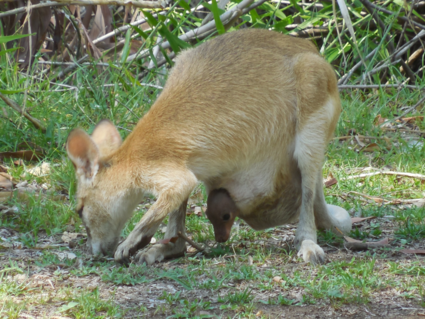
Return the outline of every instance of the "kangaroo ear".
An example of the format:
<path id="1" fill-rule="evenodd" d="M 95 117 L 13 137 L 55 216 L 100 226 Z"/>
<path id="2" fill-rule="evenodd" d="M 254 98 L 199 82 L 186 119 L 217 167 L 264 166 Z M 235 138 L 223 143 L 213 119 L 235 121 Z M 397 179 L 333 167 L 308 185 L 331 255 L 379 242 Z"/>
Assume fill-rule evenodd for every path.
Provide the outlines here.
<path id="1" fill-rule="evenodd" d="M 118 131 L 111 121 L 107 120 L 103 120 L 98 123 L 93 132 L 91 136 L 92 139 L 97 146 L 99 150 L 101 159 L 109 155 L 117 149 L 122 143 L 122 139 Z"/>
<path id="2" fill-rule="evenodd" d="M 74 129 L 69 135 L 67 141 L 66 147 L 68 155 L 75 167 L 77 176 L 84 176 L 87 180 L 91 180 L 97 172 L 99 167 L 99 162 L 100 154 L 98 148 L 91 138 L 86 132 L 81 129 Z"/>

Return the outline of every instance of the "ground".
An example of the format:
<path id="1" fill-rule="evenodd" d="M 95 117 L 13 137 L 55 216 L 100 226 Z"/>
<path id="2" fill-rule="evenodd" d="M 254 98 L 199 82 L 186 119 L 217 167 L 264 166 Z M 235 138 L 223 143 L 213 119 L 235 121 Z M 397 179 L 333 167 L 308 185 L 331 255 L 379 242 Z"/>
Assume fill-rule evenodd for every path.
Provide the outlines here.
<path id="1" fill-rule="evenodd" d="M 210 239 L 203 242 L 213 248 L 210 256 L 204 256 L 188 245 L 188 253 L 186 257 L 167 261 L 149 266 L 132 264 L 125 266 L 116 263 L 110 258 L 94 259 L 85 252 L 85 234 L 67 232 L 49 236 L 44 233 L 39 233 L 37 245 L 33 249 L 27 248 L 17 240 L 23 236 L 9 227 L 0 228 L 1 238 L 15 239 L 7 241 L 13 246 L 1 251 L 0 266 L 2 313 L 7 318 L 100 318 L 109 317 L 136 318 L 140 317 L 161 318 L 224 318 L 330 318 L 419 318 L 425 315 L 425 259 L 420 255 L 401 253 L 400 249 L 416 249 L 425 247 L 424 238 L 407 242 L 398 239 L 399 224 L 392 215 L 365 220 L 355 224 L 353 234 L 358 233 L 373 239 L 385 237 L 390 239 L 390 245 L 365 251 L 352 251 L 345 248 L 343 240 L 324 233 L 318 238 L 329 259 L 324 265 L 314 266 L 302 262 L 292 247 L 296 225 L 288 225 L 262 232 L 254 232 L 242 223 L 236 228 L 229 244 L 218 246 Z M 189 210 L 188 220 L 191 225 L 207 223 L 205 217 L 192 213 L 200 209 L 192 206 Z M 147 198 L 146 203 L 139 207 L 141 212 L 153 202 Z M 371 229 L 382 229 L 380 236 L 371 235 Z M 192 236 L 194 240 L 201 240 L 196 236 Z"/>

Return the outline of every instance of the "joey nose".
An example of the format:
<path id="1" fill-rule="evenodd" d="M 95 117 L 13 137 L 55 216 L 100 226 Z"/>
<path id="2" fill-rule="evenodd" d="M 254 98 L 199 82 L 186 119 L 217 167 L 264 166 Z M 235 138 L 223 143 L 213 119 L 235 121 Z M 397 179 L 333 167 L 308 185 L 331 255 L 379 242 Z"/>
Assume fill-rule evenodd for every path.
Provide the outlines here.
<path id="1" fill-rule="evenodd" d="M 223 233 L 217 233 L 216 231 L 215 236 L 215 238 L 217 242 L 222 243 L 226 242 L 229 238 L 230 237 L 229 235 L 231 234 Z"/>

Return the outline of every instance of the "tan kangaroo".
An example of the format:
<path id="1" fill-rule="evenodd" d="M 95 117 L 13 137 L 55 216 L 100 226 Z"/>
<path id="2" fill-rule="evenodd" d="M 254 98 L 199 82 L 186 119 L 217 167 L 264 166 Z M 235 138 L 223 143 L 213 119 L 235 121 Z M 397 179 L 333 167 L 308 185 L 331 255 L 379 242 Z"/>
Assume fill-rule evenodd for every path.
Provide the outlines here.
<path id="1" fill-rule="evenodd" d="M 187 199 L 197 184 L 203 181 L 208 191 L 224 188 L 237 206 L 239 216 L 255 229 L 262 229 L 283 224 L 299 218 L 296 242 L 300 254 L 306 261 L 323 262 L 325 254 L 317 244 L 316 227 L 348 231 L 349 215 L 344 209 L 338 216 L 325 204 L 321 172 L 325 150 L 335 128 L 341 109 L 335 73 L 310 42 L 266 30 L 248 29 L 221 35 L 195 48 L 182 52 L 177 58 L 163 91 L 149 111 L 139 122 L 134 130 L 123 143 L 117 129 L 108 121 L 101 121 L 90 136 L 80 129 L 73 130 L 68 137 L 67 152 L 76 169 L 78 184 L 78 211 L 87 230 L 89 247 L 94 254 L 115 252 L 115 260 L 124 262 L 139 249 L 147 245 L 164 218 L 169 215 L 166 238 L 177 236 L 178 231 L 184 232 Z M 136 260 L 148 264 L 185 253 L 185 242 L 179 238 L 176 243 L 158 244 L 136 254 Z M 158 198 L 127 238 L 117 246 L 121 231 L 145 192 Z"/>

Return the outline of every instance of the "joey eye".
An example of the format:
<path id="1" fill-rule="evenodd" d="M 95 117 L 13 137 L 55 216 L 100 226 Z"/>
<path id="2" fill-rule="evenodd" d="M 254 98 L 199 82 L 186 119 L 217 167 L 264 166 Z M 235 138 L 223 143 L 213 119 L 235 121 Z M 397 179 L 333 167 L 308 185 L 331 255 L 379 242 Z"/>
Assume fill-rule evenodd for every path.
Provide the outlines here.
<path id="1" fill-rule="evenodd" d="M 79 208 L 77 212 L 80 218 L 82 218 L 82 214 L 84 207 L 85 206 L 81 206 L 80 210 Z"/>
<path id="2" fill-rule="evenodd" d="M 230 214 L 227 214 L 223 215 L 223 220 L 226 221 L 230 219 Z"/>

